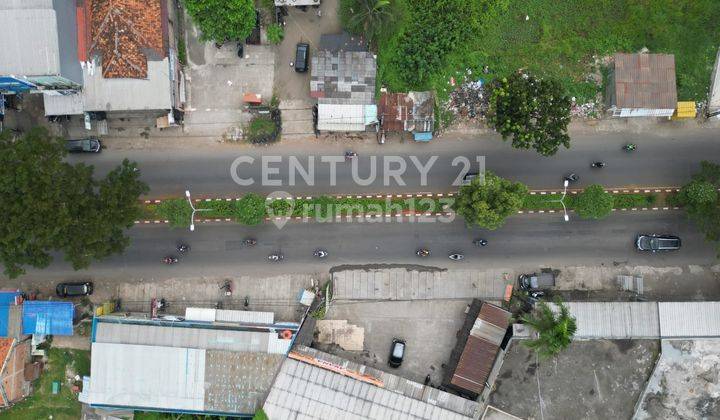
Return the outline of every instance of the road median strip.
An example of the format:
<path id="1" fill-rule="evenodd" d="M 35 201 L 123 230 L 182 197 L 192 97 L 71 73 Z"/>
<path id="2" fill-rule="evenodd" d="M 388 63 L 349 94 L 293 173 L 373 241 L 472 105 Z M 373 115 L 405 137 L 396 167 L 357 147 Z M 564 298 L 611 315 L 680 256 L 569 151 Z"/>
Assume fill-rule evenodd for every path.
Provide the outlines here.
<path id="1" fill-rule="evenodd" d="M 194 214 L 196 222 L 234 222 L 246 225 L 253 225 L 272 220 L 316 220 L 321 221 L 363 218 L 392 218 L 446 216 L 453 214 L 448 210 L 456 193 L 421 193 L 409 194 L 343 195 L 265 198 L 252 193 L 242 197 L 203 198 L 194 200 L 202 208 Z M 605 191 L 614 195 L 614 211 L 666 211 L 679 209 L 668 205 L 668 198 L 676 193 L 673 188 L 669 194 L 667 188 L 651 188 L 642 190 L 610 189 Z M 141 203 L 143 217 L 135 224 L 169 224 L 174 227 L 189 227 L 192 210 L 186 199 L 172 198 L 164 200 L 146 200 Z M 563 208 L 561 191 L 529 191 L 518 214 L 539 214 L 560 212 Z M 577 193 L 564 196 L 563 201 L 568 211 L 572 212 L 578 197 Z"/>

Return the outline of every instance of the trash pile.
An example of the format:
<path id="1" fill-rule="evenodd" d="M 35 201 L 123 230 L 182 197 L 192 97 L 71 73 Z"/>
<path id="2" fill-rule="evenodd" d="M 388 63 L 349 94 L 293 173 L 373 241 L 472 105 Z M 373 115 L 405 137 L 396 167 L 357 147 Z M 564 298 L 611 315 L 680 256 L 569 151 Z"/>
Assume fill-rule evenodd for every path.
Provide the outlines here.
<path id="1" fill-rule="evenodd" d="M 474 80 L 475 81 L 466 79 L 462 85 L 461 85 L 450 94 L 450 99 L 447 108 L 457 116 L 470 119 L 483 118 L 488 108 L 488 96 L 485 91 L 484 87 L 485 83 L 482 79 Z M 454 86 L 454 78 L 450 83 Z"/>
<path id="2" fill-rule="evenodd" d="M 597 119 L 601 117 L 601 111 L 598 103 L 594 101 L 580 104 L 577 103 L 574 96 L 571 100 L 571 106 L 570 113 L 572 118 Z"/>

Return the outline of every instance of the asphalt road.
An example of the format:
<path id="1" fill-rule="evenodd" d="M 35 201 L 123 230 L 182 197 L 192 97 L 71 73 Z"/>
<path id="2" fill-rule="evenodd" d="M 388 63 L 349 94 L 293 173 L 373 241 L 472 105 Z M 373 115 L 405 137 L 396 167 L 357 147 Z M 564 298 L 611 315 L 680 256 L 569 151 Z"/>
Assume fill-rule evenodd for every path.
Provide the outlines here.
<path id="1" fill-rule="evenodd" d="M 353 142 L 339 143 L 284 143 L 263 147 L 225 145 L 204 149 L 181 149 L 169 151 L 137 150 L 107 150 L 96 156 L 69 156 L 69 161 L 92 163 L 101 176 L 125 158 L 139 162 L 143 178 L 151 187 L 150 196 L 182 195 L 188 187 L 195 196 L 240 195 L 250 191 L 266 194 L 273 191 L 287 191 L 296 195 L 331 193 L 368 193 L 445 192 L 456 189 L 450 186 L 465 168 L 461 165 L 453 166 L 452 161 L 460 155 L 472 162 L 473 172 L 478 166 L 475 156 L 485 156 L 486 168 L 504 177 L 522 182 L 536 189 L 560 189 L 564 173 L 575 172 L 581 177 L 577 187 L 597 183 L 610 187 L 631 186 L 676 186 L 685 183 L 697 169 L 701 160 L 719 160 L 720 148 L 717 130 L 705 129 L 668 130 L 638 134 L 603 133 L 588 135 L 574 135 L 571 149 L 561 149 L 556 156 L 545 158 L 532 151 L 519 151 L 494 136 L 468 139 L 439 138 L 428 144 L 412 143 L 389 143 L 381 146 L 374 143 Z M 404 186 L 391 177 L 386 184 L 383 169 L 387 156 L 398 156 L 408 166 L 402 177 Z M 310 167 L 308 156 L 314 158 L 314 181 L 308 184 L 298 172 L 294 186 L 290 184 L 290 156 L 295 156 L 304 168 Z M 363 179 L 371 175 L 371 160 L 375 159 L 377 171 L 374 181 L 362 186 L 353 180 L 353 164 L 342 159 L 344 151 L 353 148 L 357 153 L 357 174 Z M 262 158 L 276 155 L 281 162 L 269 162 L 268 167 L 278 168 L 278 173 L 269 175 L 268 179 L 278 179 L 281 185 L 269 185 L 262 180 Z M 252 157 L 255 162 L 239 164 L 236 173 L 240 178 L 255 180 L 251 186 L 241 186 L 232 181 L 231 172 L 232 162 L 240 156 Z M 421 173 L 410 158 L 415 155 L 419 164 L 426 164 L 433 155 L 438 157 L 429 170 L 426 184 L 421 183 Z M 331 184 L 332 164 L 322 161 L 322 156 L 338 157 L 335 186 Z M 639 149 L 631 154 L 620 149 L 629 141 L 637 144 Z M 598 170 L 589 168 L 589 163 L 599 160 L 607 162 L 607 168 Z M 391 169 L 398 167 L 396 163 L 388 163 Z"/>
<path id="2" fill-rule="evenodd" d="M 705 241 L 681 211 L 615 213 L 603 221 L 586 221 L 574 218 L 566 224 L 558 214 L 524 215 L 510 218 L 504 227 L 492 232 L 466 228 L 461 219 L 450 223 L 337 223 L 323 224 L 290 222 L 281 230 L 270 224 L 250 228 L 237 225 L 198 225 L 195 232 L 172 230 L 162 225 L 137 226 L 129 231 L 133 243 L 125 253 L 94 264 L 90 269 L 76 272 L 63 262 L 56 262 L 45 270 L 31 270 L 24 280 L 43 279 L 160 279 L 172 277 L 187 278 L 207 276 L 267 275 L 297 272 L 305 273 L 326 271 L 334 267 L 360 265 L 389 264 L 424 265 L 443 268 L 478 268 L 500 267 L 517 268 L 547 266 L 605 265 L 618 264 L 664 266 L 703 265 L 716 262 L 714 248 Z M 633 241 L 636 233 L 675 233 L 684 240 L 681 251 L 658 254 L 641 253 L 634 250 Z M 193 249 L 176 264 L 169 266 L 161 263 L 162 256 L 175 253 L 174 246 L 179 241 L 187 242 Z M 326 260 L 318 260 L 311 255 L 317 247 L 327 249 L 330 254 Z M 286 259 L 279 263 L 267 262 L 267 255 L 280 251 Z M 451 252 L 463 252 L 467 258 L 461 262 L 450 261 L 446 256 Z M 420 247 L 429 248 L 433 254 L 420 260 L 413 252 Z M 257 237 L 258 244 L 251 248 L 241 246 L 244 237 Z M 483 248 L 473 247 L 472 240 L 479 237 L 487 238 L 489 245 Z"/>

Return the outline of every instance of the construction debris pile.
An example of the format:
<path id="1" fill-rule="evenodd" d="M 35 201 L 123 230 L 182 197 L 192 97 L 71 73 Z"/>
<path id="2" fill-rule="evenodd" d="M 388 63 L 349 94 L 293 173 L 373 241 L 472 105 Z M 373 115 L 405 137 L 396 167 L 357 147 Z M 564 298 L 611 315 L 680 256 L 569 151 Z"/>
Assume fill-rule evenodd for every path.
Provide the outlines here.
<path id="1" fill-rule="evenodd" d="M 571 100 L 571 106 L 570 113 L 572 118 L 596 119 L 600 117 L 601 113 L 598 103 L 594 101 L 580 104 L 576 102 L 576 98 L 574 96 Z"/>
<path id="2" fill-rule="evenodd" d="M 467 79 L 462 84 L 450 94 L 450 99 L 448 105 L 448 109 L 458 117 L 472 119 L 479 118 L 483 118 L 488 109 L 488 95 L 484 88 L 485 83 L 482 79 L 474 80 Z"/>

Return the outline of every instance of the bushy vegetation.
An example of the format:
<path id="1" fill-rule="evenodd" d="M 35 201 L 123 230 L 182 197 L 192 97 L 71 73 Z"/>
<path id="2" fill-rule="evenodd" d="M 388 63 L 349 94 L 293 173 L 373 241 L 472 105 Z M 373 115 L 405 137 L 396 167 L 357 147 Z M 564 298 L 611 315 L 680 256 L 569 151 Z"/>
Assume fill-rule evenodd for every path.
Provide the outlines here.
<path id="1" fill-rule="evenodd" d="M 396 0 L 393 5 L 393 25 L 380 33 L 379 48 L 379 79 L 393 91 L 434 88 L 442 98 L 451 89 L 449 77 L 462 78 L 471 70 L 470 79 L 482 78 L 487 81 L 524 69 L 542 77 L 550 77 L 560 82 L 571 96 L 582 102 L 593 99 L 599 88 L 599 81 L 587 77 L 592 73 L 600 74 L 600 58 L 619 52 L 635 52 L 646 46 L 651 52 L 674 54 L 677 68 L 678 97 L 687 100 L 703 100 L 706 96 L 720 32 L 720 2 L 716 0 L 639 0 L 635 1 L 619 0 L 530 0 L 522 1 L 500 0 Z"/>
<path id="2" fill-rule="evenodd" d="M 568 307 L 558 299 L 554 302 L 557 307 L 557 311 L 553 311 L 549 304 L 543 301 L 539 302 L 534 312 L 521 318 L 523 322 L 537 332 L 538 336 L 536 339 L 526 340 L 522 343 L 534 351 L 542 358 L 550 358 L 555 356 L 570 345 L 572 338 L 577 330 L 577 324 L 576 320 L 570 313 Z"/>
<path id="3" fill-rule="evenodd" d="M 599 184 L 595 184 L 587 187 L 583 192 L 579 194 L 575 200 L 574 207 L 577 213 L 581 218 L 588 219 L 600 219 L 608 216 L 612 211 L 614 203 L 614 198 L 612 194 L 605 192 L 604 188 Z"/>
<path id="4" fill-rule="evenodd" d="M 489 171 L 485 172 L 484 183 L 479 176 L 472 180 L 471 185 L 461 186 L 453 207 L 457 214 L 463 217 L 469 226 L 474 225 L 493 230 L 502 226 L 506 218 L 518 212 L 522 207 L 523 201 L 528 192 L 527 188 L 524 184 L 500 178 Z"/>
<path id="5" fill-rule="evenodd" d="M 253 118 L 248 127 L 246 135 L 247 140 L 253 143 L 261 143 L 272 142 L 276 140 L 279 134 L 280 129 L 275 121 L 270 117 L 257 115 Z"/>
<path id="6" fill-rule="evenodd" d="M 229 41 L 243 41 L 251 34 L 256 22 L 256 14 L 253 0 L 182 0 L 186 10 L 201 32 L 201 39 L 208 41 L 224 42 Z"/>
<path id="7" fill-rule="evenodd" d="M 280 44 L 284 37 L 284 32 L 283 27 L 276 23 L 272 23 L 267 28 L 267 38 L 270 43 L 275 44 Z"/>
<path id="8" fill-rule="evenodd" d="M 699 172 L 692 177 L 692 181 L 683 187 L 675 199 L 675 204 L 683 206 L 686 210 L 689 217 L 705 235 L 707 240 L 718 243 L 720 240 L 720 194 L 718 194 L 718 188 L 720 188 L 720 165 L 707 161 L 703 161 Z M 720 245 L 718 249 L 720 252 Z"/>
<path id="9" fill-rule="evenodd" d="M 378 35 L 388 26 L 392 24 L 393 12 L 392 14 L 391 0 L 340 0 L 338 12 L 342 28 L 352 34 L 365 36 L 371 42 L 375 41 Z"/>
<path id="10" fill-rule="evenodd" d="M 491 92 L 488 115 L 490 124 L 502 135 L 503 139 L 512 138 L 512 147 L 520 149 L 534 149 L 543 156 L 555 155 L 561 145 L 569 149 L 570 138 L 567 132 L 567 127 L 570 121 L 570 110 L 571 102 L 560 83 L 551 79 L 540 79 L 528 73 L 515 72 L 510 75 L 493 81 L 490 86 Z"/>

